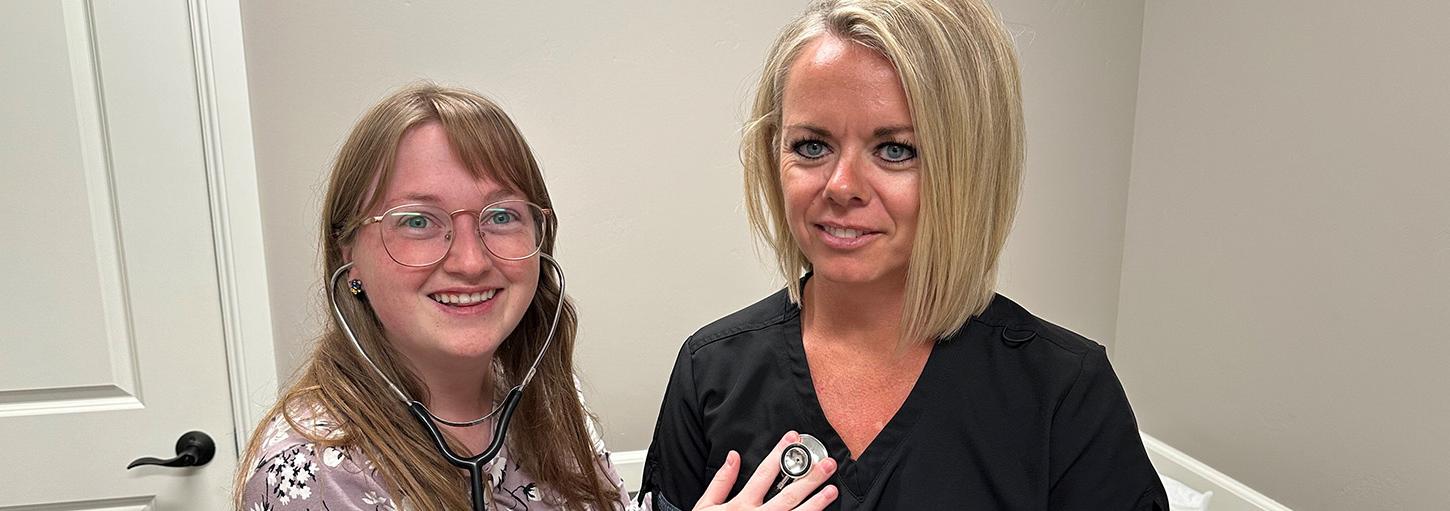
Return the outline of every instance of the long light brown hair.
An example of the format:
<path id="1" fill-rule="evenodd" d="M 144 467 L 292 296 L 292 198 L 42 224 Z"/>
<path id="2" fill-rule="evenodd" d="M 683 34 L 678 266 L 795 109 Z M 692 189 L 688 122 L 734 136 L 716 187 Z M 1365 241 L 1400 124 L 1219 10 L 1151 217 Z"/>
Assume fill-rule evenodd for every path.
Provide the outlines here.
<path id="1" fill-rule="evenodd" d="M 1016 212 L 1024 155 L 1024 130 L 1018 66 L 1012 42 L 998 16 L 984 0 L 830 0 L 814 4 L 782 31 L 768 55 L 741 145 L 747 211 L 750 224 L 760 239 L 772 250 L 793 302 L 800 302 L 799 276 L 812 268 L 787 225 L 779 171 L 782 102 L 789 69 L 806 46 L 818 37 L 835 37 L 874 49 L 892 62 L 903 85 L 918 141 L 921 166 L 919 222 L 908 270 L 900 336 L 902 343 L 945 339 L 989 304 L 994 292 L 998 259 Z"/>
<path id="2" fill-rule="evenodd" d="M 320 238 L 323 249 L 322 282 L 327 282 L 332 271 L 344 264 L 343 249 L 351 244 L 365 214 L 378 207 L 393 176 L 397 144 L 407 130 L 424 122 L 440 122 L 461 159 L 477 178 L 489 178 L 517 190 L 544 209 L 553 207 L 539 167 L 517 126 L 495 103 L 473 92 L 421 82 L 394 92 L 368 111 L 355 125 L 332 167 L 322 214 Z M 463 471 L 444 461 L 421 426 L 357 352 L 333 318 L 297 379 L 283 394 L 267 417 L 284 417 L 296 431 L 322 446 L 347 446 L 358 450 L 373 461 L 394 499 L 406 499 L 410 509 L 445 511 L 470 508 Z M 564 497 L 567 509 L 610 509 L 619 495 L 600 470 L 586 421 L 591 420 L 579 399 L 573 377 L 572 357 L 577 323 L 576 311 L 552 271 L 541 271 L 535 297 L 520 322 L 495 352 L 496 381 L 519 382 L 544 343 L 555 307 L 564 302 L 557 333 L 513 416 L 507 442 L 516 462 L 541 485 Z M 338 289 L 338 303 L 362 345 L 383 372 L 412 398 L 428 402 L 428 390 L 383 335 L 380 323 L 366 302 Z M 258 427 L 251 437 L 237 476 L 236 503 L 255 462 L 266 427 Z M 323 437 L 298 424 L 317 406 L 343 435 Z M 541 252 L 553 254 L 556 229 L 546 230 Z M 448 440 L 463 452 L 455 438 Z"/>

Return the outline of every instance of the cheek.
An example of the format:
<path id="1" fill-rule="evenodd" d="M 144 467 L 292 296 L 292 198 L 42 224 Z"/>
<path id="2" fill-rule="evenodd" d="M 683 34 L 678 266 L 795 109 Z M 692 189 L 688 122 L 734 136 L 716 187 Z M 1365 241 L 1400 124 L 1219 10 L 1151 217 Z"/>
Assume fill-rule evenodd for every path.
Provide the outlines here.
<path id="1" fill-rule="evenodd" d="M 359 243 L 349 250 L 351 258 L 349 260 L 353 265 L 344 279 L 356 279 L 362 281 L 364 288 L 369 289 L 375 286 L 381 288 L 385 286 L 386 268 L 383 263 L 392 263 L 381 247 L 374 248 L 367 243 Z"/>
<path id="2" fill-rule="evenodd" d="M 343 278 L 361 280 L 370 305 L 381 319 L 396 317 L 399 309 L 417 293 L 428 274 L 428 269 L 414 269 L 403 267 L 395 263 L 378 243 L 360 242 L 351 251 L 354 264 L 349 276 Z"/>
<path id="3" fill-rule="evenodd" d="M 367 273 L 370 278 L 362 278 L 365 291 L 374 308 L 382 316 L 412 303 L 415 297 L 420 296 L 420 290 L 427 277 L 426 273 L 401 271 L 389 268 L 384 270 Z"/>
<path id="4" fill-rule="evenodd" d="M 389 335 L 396 335 L 400 332 L 414 331 L 417 327 L 416 323 L 422 318 L 417 313 L 425 303 L 419 292 L 420 286 L 425 277 L 389 270 L 367 272 L 364 277 L 357 277 L 363 281 L 368 305 Z"/>
<path id="5" fill-rule="evenodd" d="M 496 263 L 499 270 L 504 273 L 510 283 L 521 288 L 519 295 L 528 296 L 530 301 L 537 287 L 541 271 L 551 271 L 542 267 L 548 264 L 538 257 L 531 260 L 502 263 Z"/>
<path id="6" fill-rule="evenodd" d="M 799 169 L 792 169 L 788 167 L 781 172 L 781 189 L 785 208 L 789 217 L 796 217 L 803 213 L 810 205 L 813 199 L 817 196 L 822 184 L 817 182 L 813 174 Z"/>
<path id="7" fill-rule="evenodd" d="M 892 184 L 889 194 L 885 196 L 887 210 L 892 216 L 900 228 L 914 231 L 917 224 L 920 204 L 919 187 L 919 180 L 915 174 L 911 174 Z"/>

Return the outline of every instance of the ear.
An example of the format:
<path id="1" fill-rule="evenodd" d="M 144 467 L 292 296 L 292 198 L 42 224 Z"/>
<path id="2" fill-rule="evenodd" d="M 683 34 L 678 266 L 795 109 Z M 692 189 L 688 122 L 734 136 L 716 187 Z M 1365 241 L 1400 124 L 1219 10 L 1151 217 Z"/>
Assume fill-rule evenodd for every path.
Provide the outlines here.
<path id="1" fill-rule="evenodd" d="M 341 260 L 344 265 L 353 262 L 353 258 L 351 256 L 351 245 L 341 245 L 340 250 Z M 351 279 L 355 278 L 356 267 L 348 269 L 347 278 Z"/>

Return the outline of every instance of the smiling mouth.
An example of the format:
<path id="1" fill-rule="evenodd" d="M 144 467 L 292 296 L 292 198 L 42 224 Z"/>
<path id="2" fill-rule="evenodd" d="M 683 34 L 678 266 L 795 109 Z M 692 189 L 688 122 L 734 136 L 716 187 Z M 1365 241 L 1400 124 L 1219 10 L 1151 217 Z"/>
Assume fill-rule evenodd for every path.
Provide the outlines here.
<path id="1" fill-rule="evenodd" d="M 839 227 L 817 223 L 816 227 L 822 231 L 835 238 L 847 240 L 852 240 L 873 234 L 876 234 L 876 232 L 859 229 Z"/>
<path id="2" fill-rule="evenodd" d="M 463 307 L 476 305 L 491 300 L 496 294 L 498 290 L 494 289 L 483 292 L 473 293 L 436 293 L 428 295 L 430 299 L 442 304 L 457 307 Z"/>
<path id="3" fill-rule="evenodd" d="M 864 232 L 856 229 L 837 228 L 829 226 L 820 226 L 824 231 L 833 236 L 838 238 L 851 239 L 857 238 L 864 234 Z"/>

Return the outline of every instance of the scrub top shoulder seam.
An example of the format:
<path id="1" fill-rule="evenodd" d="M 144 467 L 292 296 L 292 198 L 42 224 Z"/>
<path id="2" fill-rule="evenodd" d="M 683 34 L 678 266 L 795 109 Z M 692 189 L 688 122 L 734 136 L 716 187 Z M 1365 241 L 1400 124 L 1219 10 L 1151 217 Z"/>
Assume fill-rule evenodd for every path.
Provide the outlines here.
<path id="1" fill-rule="evenodd" d="M 783 324 L 798 313 L 799 309 L 786 302 L 782 304 L 785 292 L 784 290 L 701 328 L 686 341 L 686 348 L 692 357 L 702 349 L 716 342 L 728 339 L 746 333 L 762 330 Z M 760 317 L 763 313 L 768 315 Z"/>

